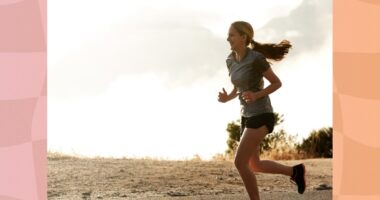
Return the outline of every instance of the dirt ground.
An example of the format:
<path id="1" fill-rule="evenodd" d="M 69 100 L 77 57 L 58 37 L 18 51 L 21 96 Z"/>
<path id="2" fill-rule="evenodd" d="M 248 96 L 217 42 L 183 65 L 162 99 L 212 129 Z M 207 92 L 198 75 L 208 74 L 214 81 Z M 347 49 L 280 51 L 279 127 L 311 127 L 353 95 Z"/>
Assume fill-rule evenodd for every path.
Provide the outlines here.
<path id="1" fill-rule="evenodd" d="M 48 199 L 147 199 L 157 200 L 170 199 L 193 200 L 197 199 L 218 200 L 230 199 L 237 200 L 244 200 L 249 199 L 239 174 L 231 161 L 168 161 L 145 159 L 123 159 L 101 158 L 76 158 L 65 156 L 49 156 L 48 161 Z M 268 200 L 283 200 L 292 199 L 323 200 L 332 199 L 332 159 L 311 159 L 296 161 L 278 161 L 289 166 L 304 162 L 307 172 L 307 189 L 303 195 L 296 193 L 296 186 L 292 184 L 287 176 L 270 174 L 256 174 L 260 192 L 261 199 Z"/>

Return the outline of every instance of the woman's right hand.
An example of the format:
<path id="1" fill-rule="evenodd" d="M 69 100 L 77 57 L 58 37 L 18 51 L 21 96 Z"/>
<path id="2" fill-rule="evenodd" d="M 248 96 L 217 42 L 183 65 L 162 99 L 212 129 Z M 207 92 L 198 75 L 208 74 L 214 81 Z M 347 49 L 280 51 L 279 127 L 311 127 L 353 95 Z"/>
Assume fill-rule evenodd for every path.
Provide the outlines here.
<path id="1" fill-rule="evenodd" d="M 230 100 L 230 97 L 227 93 L 224 88 L 222 90 L 224 91 L 220 92 L 219 91 L 218 100 L 218 101 L 224 103 Z"/>

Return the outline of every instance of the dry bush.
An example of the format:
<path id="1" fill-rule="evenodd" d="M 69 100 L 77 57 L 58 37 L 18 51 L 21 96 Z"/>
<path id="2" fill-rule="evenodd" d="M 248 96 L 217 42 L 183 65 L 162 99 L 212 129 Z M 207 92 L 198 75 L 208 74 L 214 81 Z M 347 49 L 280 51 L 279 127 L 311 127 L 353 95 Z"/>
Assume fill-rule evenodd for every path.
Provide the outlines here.
<path id="1" fill-rule="evenodd" d="M 303 140 L 302 144 L 298 145 L 298 149 L 308 153 L 310 155 L 315 158 L 332 158 L 333 141 L 332 136 L 333 138 L 333 131 L 332 127 L 326 127 L 318 130 L 314 130 L 310 133 L 309 137 Z"/>
<path id="2" fill-rule="evenodd" d="M 265 159 L 280 160 L 298 160 L 311 158 L 313 156 L 311 156 L 304 152 L 296 150 L 295 148 L 284 147 L 280 147 L 282 148 L 273 149 L 266 151 L 261 154 L 261 157 Z"/>
<path id="3" fill-rule="evenodd" d="M 70 155 L 65 154 L 60 152 L 53 151 L 49 151 L 48 150 L 47 155 L 48 160 L 62 160 L 75 159 L 75 157 Z"/>

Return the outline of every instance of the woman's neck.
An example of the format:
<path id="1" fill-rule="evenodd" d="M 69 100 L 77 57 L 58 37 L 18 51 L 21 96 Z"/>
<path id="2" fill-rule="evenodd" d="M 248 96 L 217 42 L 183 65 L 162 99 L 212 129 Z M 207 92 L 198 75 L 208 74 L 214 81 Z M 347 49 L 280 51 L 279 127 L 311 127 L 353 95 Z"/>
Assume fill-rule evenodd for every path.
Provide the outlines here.
<path id="1" fill-rule="evenodd" d="M 235 58 L 237 62 L 239 62 L 243 59 L 246 54 L 247 54 L 248 50 L 245 46 L 244 48 L 238 49 L 234 51 L 235 53 Z"/>

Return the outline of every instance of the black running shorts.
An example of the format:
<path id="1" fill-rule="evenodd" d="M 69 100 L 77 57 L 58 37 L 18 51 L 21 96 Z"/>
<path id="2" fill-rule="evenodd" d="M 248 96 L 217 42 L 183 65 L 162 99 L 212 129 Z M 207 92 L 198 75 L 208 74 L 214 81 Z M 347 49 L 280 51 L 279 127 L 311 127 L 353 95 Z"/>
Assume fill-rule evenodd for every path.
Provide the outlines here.
<path id="1" fill-rule="evenodd" d="M 259 128 L 264 125 L 267 126 L 268 132 L 268 133 L 272 133 L 274 128 L 275 122 L 275 120 L 274 113 L 264 113 L 259 115 L 250 117 L 242 117 L 241 120 L 241 137 L 245 128 L 255 128 L 253 129 Z"/>

